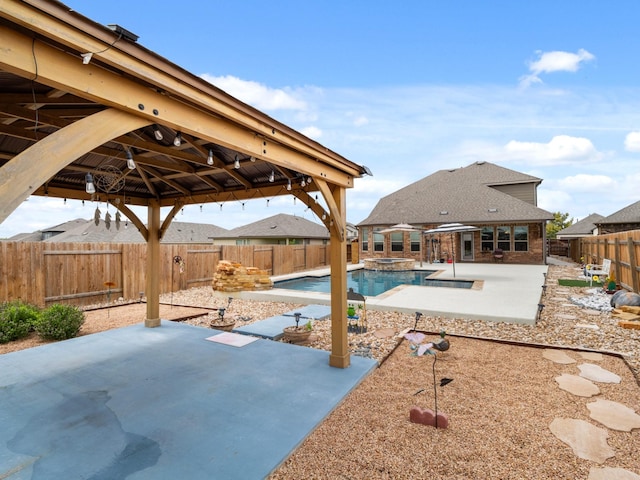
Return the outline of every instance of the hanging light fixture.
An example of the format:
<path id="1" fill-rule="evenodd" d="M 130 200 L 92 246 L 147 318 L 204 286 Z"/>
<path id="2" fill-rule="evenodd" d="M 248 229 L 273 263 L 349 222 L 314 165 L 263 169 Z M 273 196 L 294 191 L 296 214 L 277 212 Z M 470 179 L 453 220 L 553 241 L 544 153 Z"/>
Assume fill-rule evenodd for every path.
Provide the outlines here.
<path id="1" fill-rule="evenodd" d="M 137 167 L 136 166 L 131 150 L 127 148 L 126 151 L 127 161 L 127 165 L 128 169 L 133 170 Z"/>
<path id="2" fill-rule="evenodd" d="M 209 165 L 213 165 L 214 161 L 213 156 L 213 152 L 210 148 L 208 153 L 207 164 Z"/>
<path id="3" fill-rule="evenodd" d="M 157 141 L 161 141 L 164 138 L 162 133 L 157 125 L 153 125 L 154 135 Z"/>
<path id="4" fill-rule="evenodd" d="M 240 163 L 237 153 L 235 156 L 234 167 L 235 169 L 239 169 L 240 167 Z"/>
<path id="5" fill-rule="evenodd" d="M 272 183 L 275 181 L 275 175 L 273 170 L 272 170 L 269 176 L 269 182 Z"/>
<path id="6" fill-rule="evenodd" d="M 179 147 L 181 146 L 182 142 L 182 137 L 180 132 L 177 132 L 175 137 L 174 138 L 173 142 L 174 146 Z"/>
<path id="7" fill-rule="evenodd" d="M 91 173 L 87 173 L 85 177 L 86 186 L 85 187 L 86 193 L 90 194 L 94 194 L 96 191 L 94 182 L 93 177 Z"/>

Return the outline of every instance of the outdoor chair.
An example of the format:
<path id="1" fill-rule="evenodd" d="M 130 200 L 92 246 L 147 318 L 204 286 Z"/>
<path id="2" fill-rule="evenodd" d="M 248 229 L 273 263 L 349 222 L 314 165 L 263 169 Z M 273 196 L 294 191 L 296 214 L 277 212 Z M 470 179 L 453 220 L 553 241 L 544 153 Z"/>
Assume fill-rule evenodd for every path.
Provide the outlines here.
<path id="1" fill-rule="evenodd" d="M 611 265 L 611 259 L 603 259 L 602 265 L 589 264 L 585 266 L 584 272 L 585 276 L 589 277 L 590 286 L 592 286 L 593 278 L 594 276 L 603 277 L 603 279 L 609 276 Z"/>
<path id="2" fill-rule="evenodd" d="M 504 257 L 504 253 L 502 249 L 497 249 L 493 252 L 494 262 L 503 262 Z"/>

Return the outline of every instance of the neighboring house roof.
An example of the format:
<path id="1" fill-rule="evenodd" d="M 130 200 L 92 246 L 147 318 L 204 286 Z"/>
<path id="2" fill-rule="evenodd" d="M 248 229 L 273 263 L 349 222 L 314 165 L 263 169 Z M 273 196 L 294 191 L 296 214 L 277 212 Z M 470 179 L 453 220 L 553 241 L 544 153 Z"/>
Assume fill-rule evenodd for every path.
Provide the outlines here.
<path id="1" fill-rule="evenodd" d="M 97 226 L 93 220 L 77 219 L 30 234 L 28 239 L 16 239 L 12 236 L 11 241 L 77 242 L 92 242 L 141 243 L 145 241 L 135 225 L 125 220 L 121 221 L 119 230 L 115 221 L 114 213 L 108 230 L 102 218 Z M 165 243 L 210 243 L 212 237 L 226 234 L 228 230 L 214 225 L 173 221 L 160 242 Z M 49 232 L 60 232 L 47 238 L 43 239 L 43 234 Z"/>
<path id="2" fill-rule="evenodd" d="M 466 167 L 450 170 L 440 170 L 381 199 L 367 218 L 358 225 L 388 225 L 400 222 L 412 224 L 436 224 L 457 222 L 477 224 L 516 221 L 541 221 L 554 219 L 552 214 L 529 203 L 502 192 L 493 187 L 512 184 L 533 184 L 537 187 L 541 179 L 486 162 L 477 162 Z"/>
<path id="3" fill-rule="evenodd" d="M 86 224 L 87 220 L 80 218 L 75 219 L 66 222 L 29 233 L 21 233 L 8 238 L 8 241 L 17 242 L 35 242 L 45 240 L 51 236 L 55 236 L 74 229 L 82 225 Z"/>
<path id="4" fill-rule="evenodd" d="M 592 214 L 566 228 L 561 230 L 556 233 L 556 237 L 560 239 L 563 238 L 573 238 L 594 235 L 594 233 L 597 228 L 597 223 L 606 217 L 596 213 L 592 213 Z"/>
<path id="5" fill-rule="evenodd" d="M 602 220 L 596 223 L 599 224 L 609 224 L 632 223 L 640 223 L 640 200 L 623 208 L 606 217 Z"/>
<path id="6" fill-rule="evenodd" d="M 324 226 L 301 217 L 285 214 L 278 214 L 271 217 L 249 224 L 228 231 L 226 235 L 220 235 L 216 238 L 307 238 L 328 239 L 330 235 L 328 230 Z"/>

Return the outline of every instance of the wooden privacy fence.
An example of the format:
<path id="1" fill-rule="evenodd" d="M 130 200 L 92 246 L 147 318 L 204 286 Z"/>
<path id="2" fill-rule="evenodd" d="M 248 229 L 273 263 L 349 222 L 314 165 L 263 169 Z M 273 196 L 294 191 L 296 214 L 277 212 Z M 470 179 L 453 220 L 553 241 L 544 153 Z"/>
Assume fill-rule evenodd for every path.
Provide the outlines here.
<path id="1" fill-rule="evenodd" d="M 146 244 L 6 242 L 0 242 L 0 301 L 20 300 L 42 306 L 54 303 L 68 303 L 78 305 L 102 304 L 122 297 L 126 300 L 139 299 L 146 289 Z M 226 260 L 265 270 L 271 275 L 281 275 L 330 265 L 329 248 L 325 245 L 278 245 L 234 246 L 203 244 L 160 244 L 160 293 L 166 293 L 211 284 L 218 260 Z"/>
<path id="2" fill-rule="evenodd" d="M 637 264 L 640 257 L 640 230 L 635 230 L 588 237 L 580 238 L 580 255 L 586 263 L 592 263 L 601 264 L 604 258 L 612 260 L 611 270 L 615 275 L 617 283 L 628 290 L 639 292 L 640 286 L 640 269 Z"/>

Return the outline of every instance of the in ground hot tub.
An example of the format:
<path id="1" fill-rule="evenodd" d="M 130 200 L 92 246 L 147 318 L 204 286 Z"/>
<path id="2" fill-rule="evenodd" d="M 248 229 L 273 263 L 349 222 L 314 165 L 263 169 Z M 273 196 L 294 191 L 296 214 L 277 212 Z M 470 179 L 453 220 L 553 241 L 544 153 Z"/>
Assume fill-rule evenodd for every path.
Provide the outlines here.
<path id="1" fill-rule="evenodd" d="M 389 271 L 394 271 L 413 270 L 415 265 L 415 260 L 402 258 L 373 258 L 369 259 L 364 259 L 364 268 L 368 270 Z"/>

